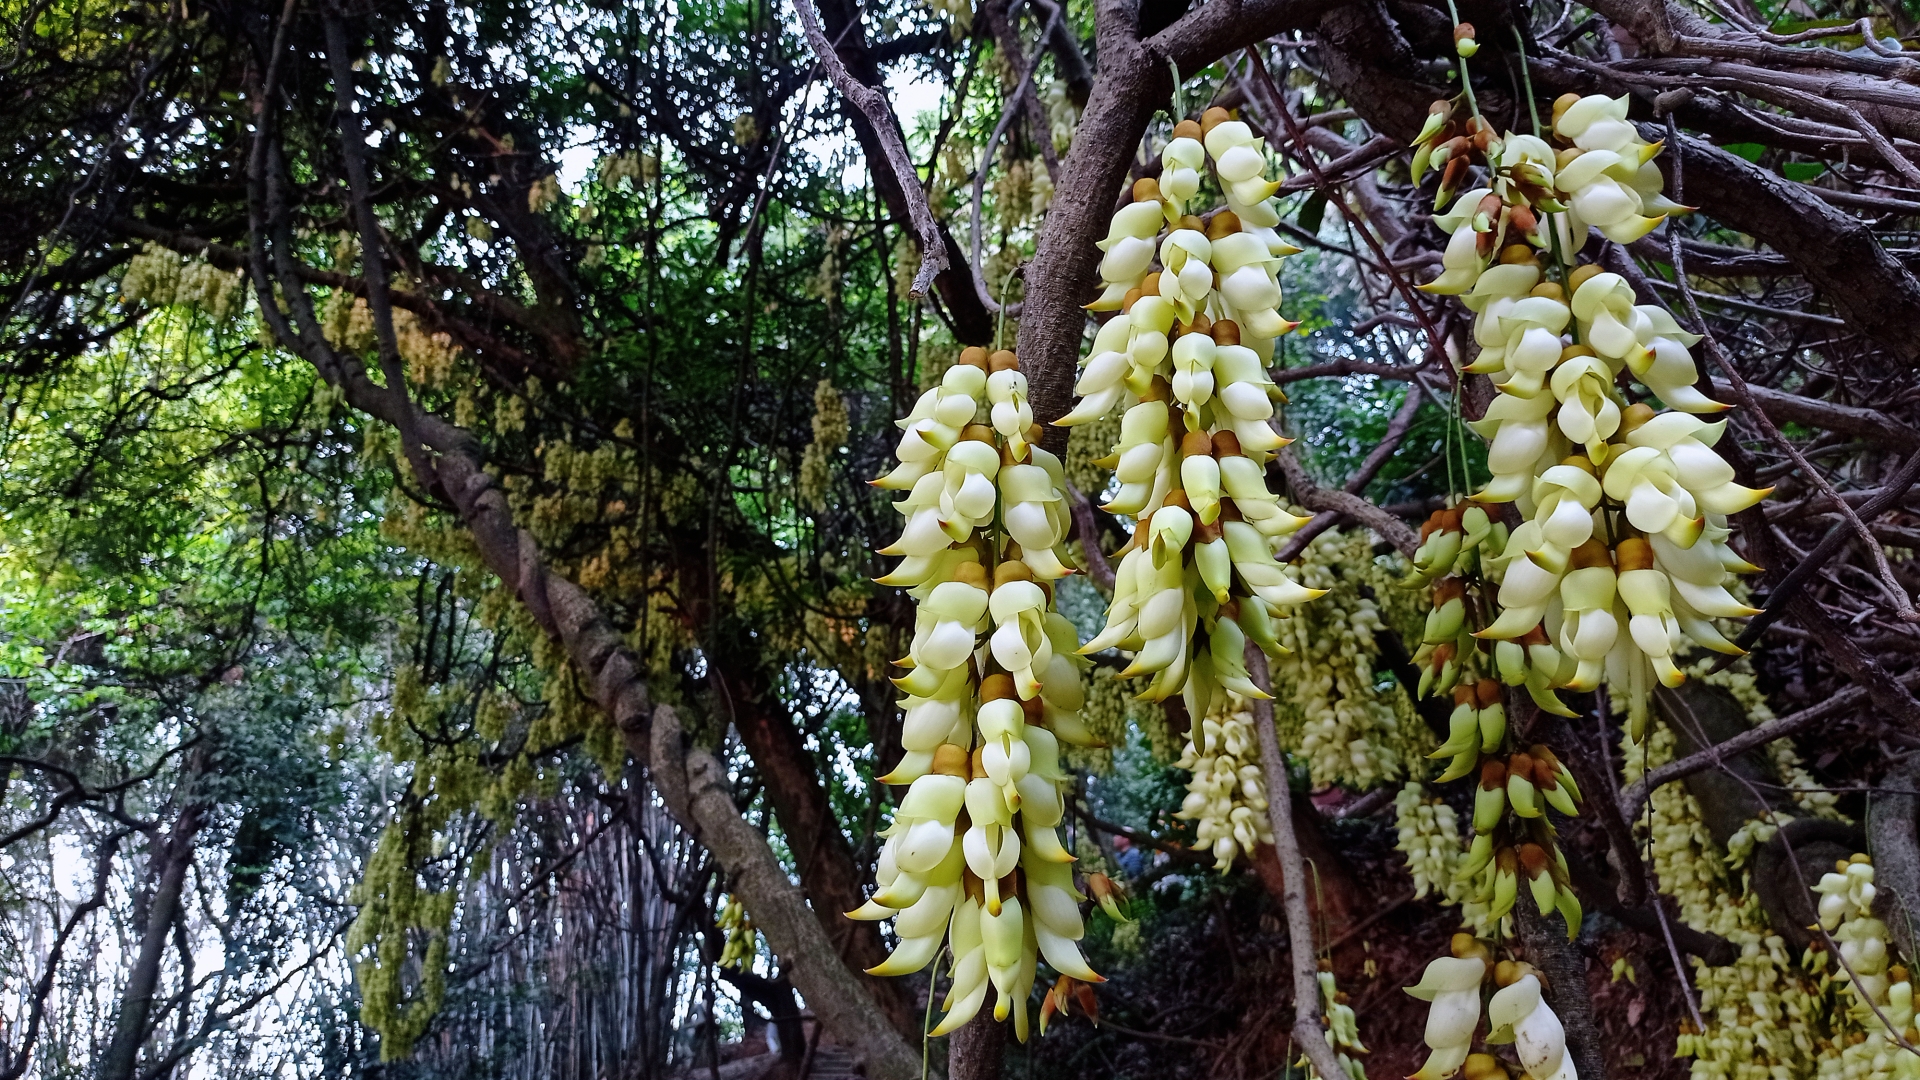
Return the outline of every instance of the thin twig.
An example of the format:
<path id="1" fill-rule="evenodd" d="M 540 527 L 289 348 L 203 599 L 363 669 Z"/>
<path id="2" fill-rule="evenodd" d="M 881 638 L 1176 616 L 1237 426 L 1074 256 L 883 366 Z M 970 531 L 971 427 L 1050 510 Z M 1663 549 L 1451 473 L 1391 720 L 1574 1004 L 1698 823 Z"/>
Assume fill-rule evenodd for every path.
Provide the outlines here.
<path id="1" fill-rule="evenodd" d="M 1286 128 L 1296 156 L 1314 177 L 1316 187 L 1341 214 L 1369 247 L 1380 264 L 1385 267 L 1392 283 L 1427 337 L 1428 361 L 1446 361 L 1443 340 L 1425 307 L 1420 303 L 1412 286 L 1399 272 L 1372 231 L 1360 221 L 1340 194 L 1334 191 L 1306 142 L 1299 124 L 1282 94 L 1277 89 L 1256 48 L 1248 48 L 1245 52 L 1249 59 L 1253 76 L 1249 84 L 1265 109 L 1278 114 Z M 1443 364 L 1452 378 L 1452 365 Z"/>
<path id="2" fill-rule="evenodd" d="M 1004 103 L 1002 113 L 985 147 L 980 164 L 976 170 L 971 198 L 970 221 L 972 264 L 977 269 L 984 265 L 982 257 L 983 231 L 981 221 L 982 204 L 985 182 L 999 144 L 1029 90 L 1055 24 L 1061 16 L 1061 8 L 1055 5 L 1053 14 L 1039 36 L 1039 41 L 1027 63 L 1025 74 Z M 998 315 L 1004 307 L 990 295 L 982 275 L 977 272 L 971 275 L 979 298 L 988 311 Z"/>
<path id="3" fill-rule="evenodd" d="M 1645 772 L 1641 778 L 1619 793 L 1620 812 L 1628 821 L 1637 816 L 1651 792 L 1663 785 L 1716 767 L 1738 754 L 1792 735 L 1847 712 L 1869 697 L 1865 689 L 1856 685 L 1843 688 L 1817 703 L 1797 712 L 1765 722 L 1719 743 L 1705 746 L 1699 751 Z M 1920 672 L 1902 675 L 1898 681 L 1908 687 L 1920 686 Z"/>
<path id="4" fill-rule="evenodd" d="M 1860 537 L 1875 565 L 1877 582 L 1889 599 L 1898 618 L 1908 622 L 1920 622 L 1920 618 L 1888 563 L 1885 553 L 1861 517 L 1843 501 L 1824 475 L 1812 466 L 1790 440 L 1786 439 L 1756 400 L 1746 382 L 1702 316 L 1685 273 L 1684 252 L 1676 227 L 1669 221 L 1668 236 L 1674 276 L 1696 328 L 1711 355 L 1726 374 L 1736 400 L 1748 410 L 1748 416 L 1774 446 L 1789 457 L 1818 491 L 1832 500 L 1850 528 Z M 1684 200 L 1682 155 L 1676 153 L 1673 163 L 1675 201 Z M 1677 124 L 1671 112 L 1666 119 L 1671 145 L 1681 145 Z"/>
<path id="5" fill-rule="evenodd" d="M 1104 592 L 1111 595 L 1115 586 L 1115 570 L 1102 549 L 1093 505 L 1089 497 L 1069 484 L 1068 495 L 1077 531 L 1082 544 L 1089 578 Z"/>
<path id="6" fill-rule="evenodd" d="M 1282 448 L 1275 456 L 1294 499 L 1309 510 L 1338 512 L 1369 528 L 1410 558 L 1418 546 L 1418 535 L 1403 521 L 1363 498 L 1347 491 L 1326 489 L 1315 483 L 1288 448 Z"/>
<path id="7" fill-rule="evenodd" d="M 1848 521 L 1836 522 L 1817 545 L 1803 557 L 1773 590 L 1764 610 L 1752 619 L 1734 644 L 1743 649 L 1750 647 L 1769 626 L 1781 615 L 1807 581 L 1841 548 L 1850 531 Z M 1920 451 L 1916 451 L 1890 481 L 1856 512 L 1841 499 L 1834 503 L 1851 521 L 1870 521 L 1903 500 L 1911 485 L 1920 480 Z M 1870 536 L 1867 547 L 1884 558 L 1884 553 L 1878 539 Z"/>

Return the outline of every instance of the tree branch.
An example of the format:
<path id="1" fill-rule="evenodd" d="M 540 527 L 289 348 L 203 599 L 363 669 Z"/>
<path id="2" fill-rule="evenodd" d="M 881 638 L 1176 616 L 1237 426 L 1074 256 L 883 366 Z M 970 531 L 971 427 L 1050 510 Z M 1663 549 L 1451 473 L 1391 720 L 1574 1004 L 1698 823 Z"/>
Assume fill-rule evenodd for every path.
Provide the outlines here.
<path id="1" fill-rule="evenodd" d="M 794 0 L 796 8 L 813 51 L 844 98 L 857 107 L 873 127 L 882 146 L 887 163 L 903 192 L 912 225 L 920 241 L 922 263 L 914 278 L 909 294 L 915 299 L 925 297 L 935 277 L 948 267 L 946 244 L 927 202 L 916 171 L 907 153 L 884 93 L 854 78 L 823 31 L 812 0 Z"/>
<path id="2" fill-rule="evenodd" d="M 1250 702 L 1259 744 L 1274 844 L 1284 876 L 1283 907 L 1288 930 L 1295 1013 L 1291 1029 L 1293 1037 L 1321 1077 L 1339 1077 L 1347 1075 L 1328 1039 L 1322 1016 L 1313 923 L 1306 892 L 1306 868 L 1293 822 L 1291 790 L 1285 756 L 1280 748 L 1270 699 L 1255 699 Z M 1265 652 L 1249 641 L 1246 651 L 1247 668 L 1255 685 L 1266 692 L 1272 687 Z"/>

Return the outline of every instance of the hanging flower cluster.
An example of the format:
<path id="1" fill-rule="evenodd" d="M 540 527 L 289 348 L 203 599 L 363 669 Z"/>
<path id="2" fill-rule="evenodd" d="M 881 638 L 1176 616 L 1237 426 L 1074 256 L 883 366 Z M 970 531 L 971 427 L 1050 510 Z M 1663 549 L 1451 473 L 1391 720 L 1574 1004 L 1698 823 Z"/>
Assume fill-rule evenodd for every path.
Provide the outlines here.
<path id="1" fill-rule="evenodd" d="M 1241 696 L 1231 693 L 1220 696 L 1213 711 L 1189 728 L 1185 750 L 1176 767 L 1191 771 L 1188 793 L 1175 817 L 1196 822 L 1196 849 L 1213 852 L 1216 869 L 1225 874 L 1241 851 L 1251 854 L 1259 843 L 1272 843 L 1267 799 L 1252 716 Z"/>
<path id="2" fill-rule="evenodd" d="M 129 304 L 142 302 L 157 307 L 176 305 L 206 312 L 215 323 L 222 323 L 237 310 L 236 303 L 243 307 L 246 296 L 241 271 L 224 272 L 205 261 L 182 257 L 155 243 L 150 242 L 129 260 L 120 284 L 121 296 Z"/>
<path id="3" fill-rule="evenodd" d="M 1326 1038 L 1345 1074 L 1344 1080 L 1366 1080 L 1365 1068 L 1356 1056 L 1371 1052 L 1361 1041 L 1357 1025 L 1357 1017 L 1346 993 L 1338 989 L 1329 961 L 1322 959 L 1316 976 L 1324 1008 L 1323 1017 Z M 1295 1063 L 1296 1068 L 1304 1068 L 1310 1077 L 1319 1077 L 1310 1060 L 1304 1053 Z"/>
<path id="4" fill-rule="evenodd" d="M 1417 781 L 1408 781 L 1395 798 L 1397 833 L 1396 848 L 1406 857 L 1409 871 L 1414 881 L 1416 899 L 1423 898 L 1435 891 L 1444 899 L 1455 898 L 1454 869 L 1462 854 L 1461 838 L 1456 812 L 1442 800 L 1425 798 L 1425 788 Z"/>
<path id="5" fill-rule="evenodd" d="M 1141 698 L 1157 701 L 1182 692 L 1192 716 L 1206 716 L 1223 689 L 1248 697 L 1268 696 L 1250 682 L 1244 658 L 1248 641 L 1278 655 L 1275 623 L 1287 610 L 1315 596 L 1273 562 L 1278 543 L 1302 524 L 1265 485 L 1265 465 L 1284 442 L 1268 424 L 1281 394 L 1265 373 L 1275 337 L 1293 328 L 1279 314 L 1278 260 L 1295 251 L 1272 230 L 1279 220 L 1260 142 L 1222 109 L 1210 109 L 1200 123 L 1182 121 L 1164 152 L 1162 177 L 1136 182 L 1132 202 L 1116 213 L 1102 248 L 1103 293 L 1088 308 L 1120 312 L 1101 327 L 1075 389 L 1083 400 L 1058 423 L 1067 426 L 1097 421 L 1125 401 L 1120 440 L 1107 464 L 1121 485 L 1104 509 L 1136 518 L 1136 530 L 1119 558 L 1106 627 L 1083 651 L 1120 647 L 1135 654 L 1124 676 L 1151 676 Z M 1210 158 L 1228 204 L 1205 219 L 1185 213 Z"/>
<path id="6" fill-rule="evenodd" d="M 1490 973 L 1499 988 L 1486 1003 L 1490 1030 L 1485 1040 L 1487 1046 L 1512 1044 L 1527 1076 L 1533 1080 L 1577 1080 L 1577 1072 L 1567 1052 L 1564 1027 L 1542 997 L 1544 988 L 1539 972 L 1526 963 L 1508 960 L 1490 966 L 1487 946 L 1464 932 L 1453 937 L 1450 954 L 1431 961 L 1418 984 L 1406 990 L 1411 996 L 1431 1003 L 1424 1037 L 1430 1053 L 1422 1068 L 1409 1080 L 1445 1080 L 1464 1070 L 1470 1080 L 1506 1075 L 1504 1070 L 1489 1054 L 1471 1054 L 1474 1033 L 1480 1021 L 1482 984 Z"/>
<path id="7" fill-rule="evenodd" d="M 1892 963 L 1888 927 L 1871 913 L 1876 891 L 1873 865 L 1868 855 L 1856 854 L 1840 862 L 1811 890 L 1820 897 L 1817 906 L 1820 927 L 1829 933 L 1845 963 L 1834 965 L 1833 978 L 1846 987 L 1851 1000 L 1850 1019 L 1864 1031 L 1864 1038 L 1843 1044 L 1839 1070 L 1822 1069 L 1822 1076 L 1920 1078 L 1920 1056 L 1899 1046 L 1900 1039 L 1912 1043 L 1920 1034 L 1915 1028 L 1914 994 L 1906 966 Z"/>
<path id="8" fill-rule="evenodd" d="M 1041 958 L 1064 976 L 1091 983 L 1102 979 L 1087 966 L 1076 944 L 1084 931 L 1069 855 L 1059 837 L 1067 778 L 1060 764 L 1060 744 L 1094 741 L 1076 714 L 1085 697 L 1076 631 L 1055 609 L 1052 583 L 1070 573 L 1059 556 L 1068 520 L 1061 462 L 1038 445 L 1025 379 L 1014 353 L 969 348 L 902 421 L 897 467 L 876 484 L 908 494 L 895 505 L 906 519 L 901 537 L 880 553 L 905 557 L 880 583 L 906 587 L 918 606 L 914 636 L 896 683 L 904 693 L 903 760 L 883 781 L 910 786 L 886 835 L 876 874 L 878 890 L 852 918 L 893 919 L 899 945 L 874 974 L 902 975 L 923 969 L 950 943 L 953 981 L 936 1034 L 950 1033 L 976 1015 L 993 988 L 996 1019 L 1013 1016 L 1018 1038 L 1028 1037 L 1027 1004 Z"/>
<path id="9" fill-rule="evenodd" d="M 1064 154 L 1068 149 L 1081 116 L 1081 107 L 1073 100 L 1066 80 L 1057 78 L 1049 82 L 1043 96 L 1054 146 L 1059 153 Z"/>
<path id="10" fill-rule="evenodd" d="M 1490 930 L 1511 913 L 1523 876 L 1540 914 L 1559 912 L 1573 935 L 1583 917 L 1547 809 L 1576 817 L 1581 795 L 1568 768 L 1543 744 L 1520 747 L 1510 739 L 1502 684 L 1527 687 L 1543 705 L 1566 711 L 1543 682 L 1530 679 L 1540 660 L 1512 662 L 1509 652 L 1525 648 L 1542 654 L 1554 649 L 1539 632 L 1528 645 L 1502 642 L 1497 660 L 1491 664 L 1474 628 L 1488 624 L 1494 606 L 1485 568 L 1515 548 L 1482 506 L 1465 506 L 1436 511 L 1423 526 L 1408 584 L 1431 583 L 1431 604 L 1415 663 L 1422 669 L 1420 691 L 1452 695 L 1448 739 L 1427 756 L 1448 762 L 1437 783 L 1475 776 L 1472 846 L 1453 866 L 1448 896 L 1461 903 L 1472 926 Z"/>
<path id="11" fill-rule="evenodd" d="M 1421 674 L 1417 692 L 1422 696 L 1452 693 L 1464 677 L 1471 683 L 1486 665 L 1473 629 L 1484 622 L 1490 604 L 1485 597 L 1484 565 L 1504 552 L 1507 541 L 1507 526 L 1493 519 L 1484 507 L 1465 504 L 1436 511 L 1423 523 L 1411 570 L 1404 584 L 1411 587 L 1428 587 L 1429 608 L 1412 661 Z"/>
<path id="12" fill-rule="evenodd" d="M 751 967 L 757 951 L 757 931 L 743 904 L 736 898 L 729 896 L 725 902 L 717 921 L 718 928 L 725 933 L 725 943 L 718 963 L 720 967 L 731 967 L 744 971 Z"/>
<path id="13" fill-rule="evenodd" d="M 1694 389 L 1698 371 L 1687 348 L 1696 342 L 1660 307 L 1637 304 L 1624 278 L 1572 260 L 1592 225 L 1618 244 L 1638 238 L 1680 207 L 1659 195 L 1658 144 L 1646 144 L 1625 120 L 1626 100 L 1569 95 L 1554 104 L 1556 149 L 1538 137 L 1509 133 L 1476 151 L 1491 171 L 1491 185 L 1464 193 L 1437 222 L 1451 233 L 1445 270 L 1427 291 L 1465 296 L 1481 353 L 1466 370 L 1488 375 L 1501 393 L 1474 428 L 1489 441 L 1490 483 L 1474 497 L 1481 503 L 1515 502 L 1525 520 L 1486 569 L 1498 585 L 1498 618 L 1475 633 L 1507 644 L 1500 654 L 1503 679 L 1522 682 L 1549 708 L 1547 687 L 1587 691 L 1605 682 L 1628 701 L 1636 738 L 1646 729 L 1648 695 L 1655 681 L 1672 687 L 1685 679 L 1674 657 L 1688 642 L 1723 652 L 1738 651 L 1709 621 L 1753 614 L 1726 589 L 1734 574 L 1754 570 L 1727 545 L 1727 518 L 1767 494 L 1733 483 L 1733 470 L 1712 448 L 1725 426 L 1696 416 L 1726 409 Z M 1623 399 L 1616 380 L 1628 371 L 1669 408 L 1664 412 Z M 1540 250 L 1555 253 L 1543 267 Z"/>
<path id="14" fill-rule="evenodd" d="M 1363 529 L 1329 530 L 1314 539 L 1295 562 L 1302 585 L 1325 594 L 1315 603 L 1301 607 L 1280 625 L 1278 641 L 1288 651 L 1270 663 L 1276 719 L 1283 741 L 1306 759 L 1313 786 L 1339 785 L 1360 791 L 1401 777 L 1431 749 L 1430 734 L 1415 712 L 1412 698 L 1389 673 L 1380 672 L 1379 637 L 1391 617 L 1396 622 L 1419 614 L 1411 609 L 1382 613 L 1381 602 L 1400 604 L 1406 593 L 1392 589 L 1393 573 L 1373 556 L 1371 536 Z"/>

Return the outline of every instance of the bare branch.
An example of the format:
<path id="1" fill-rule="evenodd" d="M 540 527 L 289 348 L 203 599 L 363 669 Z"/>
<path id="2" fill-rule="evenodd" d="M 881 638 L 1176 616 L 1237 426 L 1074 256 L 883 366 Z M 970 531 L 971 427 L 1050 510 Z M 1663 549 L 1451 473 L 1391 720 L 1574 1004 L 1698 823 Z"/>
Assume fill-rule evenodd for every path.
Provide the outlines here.
<path id="1" fill-rule="evenodd" d="M 1328 490 L 1315 483 L 1288 448 L 1281 448 L 1275 459 L 1285 477 L 1292 495 L 1300 504 L 1310 510 L 1338 512 L 1371 529 L 1403 554 L 1411 558 L 1418 545 L 1417 533 L 1404 522 L 1364 499 L 1347 491 Z"/>
<path id="2" fill-rule="evenodd" d="M 1270 698 L 1250 701 L 1259 742 L 1271 827 L 1284 878 L 1283 906 L 1288 929 L 1295 1011 L 1292 1035 L 1321 1077 L 1338 1077 L 1346 1074 L 1327 1036 L 1321 1013 L 1313 923 L 1306 892 L 1306 868 L 1293 823 L 1291 790 L 1285 756 L 1280 748 Z M 1247 668 L 1255 685 L 1264 691 L 1271 687 L 1266 655 L 1258 645 L 1249 642 L 1246 651 Z"/>
<path id="3" fill-rule="evenodd" d="M 890 168 L 895 175 L 908 206 L 910 219 L 920 242 L 922 263 L 914 278 L 909 294 L 915 299 L 925 297 L 934 279 L 948 267 L 945 241 L 927 203 L 914 166 L 909 157 L 883 92 L 854 79 L 823 31 L 812 0 L 794 0 L 810 46 L 843 96 L 864 114 L 877 133 Z"/>
<path id="4" fill-rule="evenodd" d="M 1859 686 L 1847 686 L 1821 701 L 1797 712 L 1765 722 L 1729 739 L 1649 771 L 1640 779 L 1622 790 L 1619 796 L 1620 811 L 1627 820 L 1635 820 L 1652 791 L 1663 785 L 1714 768 L 1745 751 L 1791 736 L 1815 725 L 1847 714 L 1868 699 L 1868 690 Z M 1910 689 L 1920 685 L 1920 672 L 1904 674 L 1898 681 Z"/>

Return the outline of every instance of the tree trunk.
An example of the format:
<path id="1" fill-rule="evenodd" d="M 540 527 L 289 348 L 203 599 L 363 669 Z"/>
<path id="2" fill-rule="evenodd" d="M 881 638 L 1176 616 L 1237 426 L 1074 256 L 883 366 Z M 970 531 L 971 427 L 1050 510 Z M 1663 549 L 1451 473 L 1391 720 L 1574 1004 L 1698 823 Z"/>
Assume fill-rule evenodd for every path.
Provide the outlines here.
<path id="1" fill-rule="evenodd" d="M 983 1011 L 949 1037 L 948 1080 L 1000 1080 L 1003 1074 L 1007 1032 L 1005 1023 L 994 1019 L 989 1011 Z"/>
<path id="2" fill-rule="evenodd" d="M 1544 917 L 1524 899 L 1513 908 L 1521 939 L 1526 946 L 1528 959 L 1545 974 L 1551 1006 L 1564 1027 L 1568 1052 L 1582 1080 L 1606 1080 L 1608 1075 L 1599 1032 L 1594 1020 L 1592 1001 L 1586 979 L 1586 959 L 1578 945 L 1567 939 L 1564 925 L 1558 917 Z"/>
<path id="3" fill-rule="evenodd" d="M 1870 795 L 1867 830 L 1876 873 L 1875 914 L 1887 924 L 1892 933 L 1902 959 L 1911 966 L 1920 960 L 1920 953 L 1916 953 L 1916 926 L 1920 926 L 1920 837 L 1917 833 L 1916 817 L 1920 802 L 1912 792 L 1920 791 L 1920 757 L 1909 757 L 1889 771 L 1883 783 L 1891 792 Z"/>
<path id="4" fill-rule="evenodd" d="M 165 839 L 155 849 L 149 859 L 149 872 L 156 881 L 135 963 L 122 994 L 114 1026 L 114 1032 L 97 1074 L 99 1080 L 132 1080 L 140 1048 L 145 1039 L 162 961 L 179 911 L 186 872 L 192 860 L 192 840 L 204 821 L 206 805 L 195 800 L 184 807 Z M 188 783 L 203 762 L 198 754 Z"/>
<path id="5" fill-rule="evenodd" d="M 913 1080 L 921 1075 L 920 1055 L 891 1024 L 874 1002 L 863 979 L 843 963 L 818 919 L 761 834 L 741 816 L 733 801 L 726 769 L 711 753 L 687 744 L 675 712 L 668 705 L 655 708 L 650 729 L 627 728 L 629 750 L 636 758 L 649 761 L 649 775 L 667 808 L 727 870 L 733 892 L 742 900 L 776 956 L 791 963 L 791 978 L 822 1026 L 857 1058 L 873 1080 Z"/>

